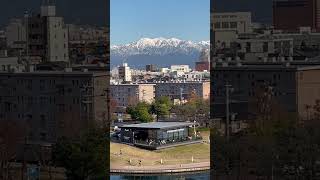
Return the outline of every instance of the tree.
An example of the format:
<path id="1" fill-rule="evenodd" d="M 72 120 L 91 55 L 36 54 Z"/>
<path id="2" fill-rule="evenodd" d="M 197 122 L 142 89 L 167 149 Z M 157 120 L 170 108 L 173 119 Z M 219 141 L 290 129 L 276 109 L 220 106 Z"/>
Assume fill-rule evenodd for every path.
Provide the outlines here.
<path id="1" fill-rule="evenodd" d="M 132 118 L 138 120 L 142 122 L 151 122 L 153 119 L 152 115 L 149 113 L 151 108 L 149 104 L 145 102 L 140 102 L 136 104 L 138 105 L 128 107 L 127 109 L 127 113 L 131 115 Z"/>
<path id="2" fill-rule="evenodd" d="M 25 126 L 25 125 L 13 120 L 12 121 L 8 120 L 1 120 L 0 123 L 0 179 L 8 179 L 9 175 L 10 167 L 10 162 L 15 160 L 18 147 L 22 140 L 26 137 Z"/>
<path id="3" fill-rule="evenodd" d="M 157 120 L 159 120 L 159 118 L 163 118 L 169 115 L 170 115 L 170 111 L 172 107 L 172 103 L 169 97 L 163 96 L 159 98 L 158 98 L 152 103 L 151 108 L 151 113 L 155 114 L 157 116 Z"/>
<path id="4" fill-rule="evenodd" d="M 172 109 L 172 112 L 176 113 L 177 116 L 182 119 L 187 120 L 194 120 L 195 118 L 199 120 L 198 118 L 200 117 L 204 120 L 208 120 L 209 119 L 210 105 L 209 100 L 205 100 L 202 98 L 198 97 L 194 97 L 190 99 L 189 100 L 187 103 L 179 105 L 175 105 Z"/>
<path id="5" fill-rule="evenodd" d="M 106 144 L 107 142 L 104 131 L 101 129 L 91 129 L 86 132 L 77 140 L 73 140 L 65 138 L 60 138 L 54 147 L 53 152 L 53 161 L 56 166 L 61 166 L 65 168 L 68 179 L 74 179 L 102 178 L 106 178 L 107 163 L 107 158 L 105 158 L 107 154 Z"/>

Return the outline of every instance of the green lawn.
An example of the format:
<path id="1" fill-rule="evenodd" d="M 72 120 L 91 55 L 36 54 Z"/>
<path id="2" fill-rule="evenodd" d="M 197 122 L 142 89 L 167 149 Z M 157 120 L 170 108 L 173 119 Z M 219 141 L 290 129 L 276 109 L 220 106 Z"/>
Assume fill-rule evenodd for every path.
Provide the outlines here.
<path id="1" fill-rule="evenodd" d="M 191 163 L 192 155 L 195 162 L 206 162 L 210 161 L 210 145 L 206 143 L 202 143 L 187 145 L 179 146 L 160 150 L 152 151 L 146 150 L 131 146 L 117 143 L 110 143 L 110 156 L 111 166 L 113 165 L 115 166 L 128 165 L 131 158 L 131 165 L 137 165 L 139 160 L 141 160 L 143 165 L 151 165 L 160 164 L 161 158 L 164 164 L 178 164 Z M 201 131 L 202 136 L 208 140 L 209 131 Z M 122 153 L 120 156 L 120 148 Z"/>

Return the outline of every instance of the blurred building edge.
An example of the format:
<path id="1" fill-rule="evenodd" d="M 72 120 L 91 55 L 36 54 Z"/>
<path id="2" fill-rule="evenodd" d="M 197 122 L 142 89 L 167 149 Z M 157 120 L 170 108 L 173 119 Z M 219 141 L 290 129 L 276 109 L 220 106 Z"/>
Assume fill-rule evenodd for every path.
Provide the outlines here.
<path id="1" fill-rule="evenodd" d="M 210 53 L 209 49 L 205 49 L 204 51 L 203 49 L 200 55 L 199 59 L 196 63 L 195 66 L 195 70 L 200 72 L 207 71 L 209 72 L 210 70 Z"/>
<path id="2" fill-rule="evenodd" d="M 312 31 L 315 32 L 319 32 L 320 28 L 320 5 L 319 7 L 320 1 L 318 0 L 309 0 L 289 1 L 277 0 L 273 0 L 273 24 L 275 28 L 276 29 L 280 29 L 286 31 L 298 31 L 300 27 L 311 27 Z"/>

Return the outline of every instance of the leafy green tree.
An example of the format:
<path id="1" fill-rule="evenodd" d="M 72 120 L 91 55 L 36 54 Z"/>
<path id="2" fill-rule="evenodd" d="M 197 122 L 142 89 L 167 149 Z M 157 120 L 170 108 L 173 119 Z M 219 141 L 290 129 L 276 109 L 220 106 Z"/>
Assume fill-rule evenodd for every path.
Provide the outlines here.
<path id="1" fill-rule="evenodd" d="M 135 105 L 136 106 L 131 106 L 127 108 L 127 113 L 131 115 L 132 118 L 138 120 L 142 122 L 149 122 L 153 121 L 153 118 L 151 114 L 149 113 L 150 111 L 151 106 L 148 103 L 144 102 L 140 102 Z"/>
<path id="2" fill-rule="evenodd" d="M 159 118 L 163 118 L 169 115 L 170 115 L 170 111 L 172 107 L 172 103 L 169 97 L 163 96 L 158 98 L 152 103 L 151 108 L 151 113 L 155 114 L 157 116 L 157 120 L 159 120 Z"/>
<path id="3" fill-rule="evenodd" d="M 197 97 L 190 99 L 187 103 L 179 105 L 175 105 L 172 109 L 172 112 L 176 113 L 177 116 L 182 119 L 188 120 L 192 120 L 196 117 L 197 119 L 201 117 L 205 120 L 208 120 L 209 118 L 210 107 L 209 100 L 205 100 L 201 98 Z"/>
<path id="4" fill-rule="evenodd" d="M 78 140 L 74 140 L 63 138 L 59 139 L 55 146 L 53 150 L 53 161 L 56 166 L 61 166 L 65 168 L 68 179 L 95 179 L 106 178 L 107 163 L 107 157 L 106 159 L 107 151 L 107 140 L 104 131 L 99 129 L 92 129 L 82 135 Z"/>

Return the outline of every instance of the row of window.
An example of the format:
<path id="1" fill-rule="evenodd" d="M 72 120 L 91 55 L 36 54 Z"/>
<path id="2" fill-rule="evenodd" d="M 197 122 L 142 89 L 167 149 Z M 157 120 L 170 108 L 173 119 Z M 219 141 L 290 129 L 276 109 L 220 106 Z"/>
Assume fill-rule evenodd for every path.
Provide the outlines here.
<path id="1" fill-rule="evenodd" d="M 214 25 L 216 29 L 230 29 L 228 28 L 232 29 L 236 29 L 238 27 L 238 23 L 236 22 L 216 22 Z"/>
<path id="2" fill-rule="evenodd" d="M 221 78 L 226 79 L 228 78 L 230 74 L 226 73 L 221 74 L 220 72 L 219 74 L 217 73 L 212 76 L 217 79 Z M 279 74 L 273 74 L 273 79 L 276 80 L 281 80 L 281 75 Z M 250 80 L 254 80 L 255 78 L 255 74 L 247 74 L 248 79 Z M 239 73 L 235 76 L 239 79 L 241 78 L 241 74 Z M 231 77 L 233 77 L 232 75 Z"/>
<path id="3" fill-rule="evenodd" d="M 217 88 L 217 90 L 215 91 L 213 91 L 213 96 L 225 96 L 225 89 L 221 88 Z M 285 92 L 273 91 L 272 94 L 274 96 L 283 96 L 288 95 L 291 93 Z M 248 96 L 252 97 L 255 96 L 256 96 L 256 91 L 254 89 L 250 89 L 252 90 L 248 91 Z"/>

